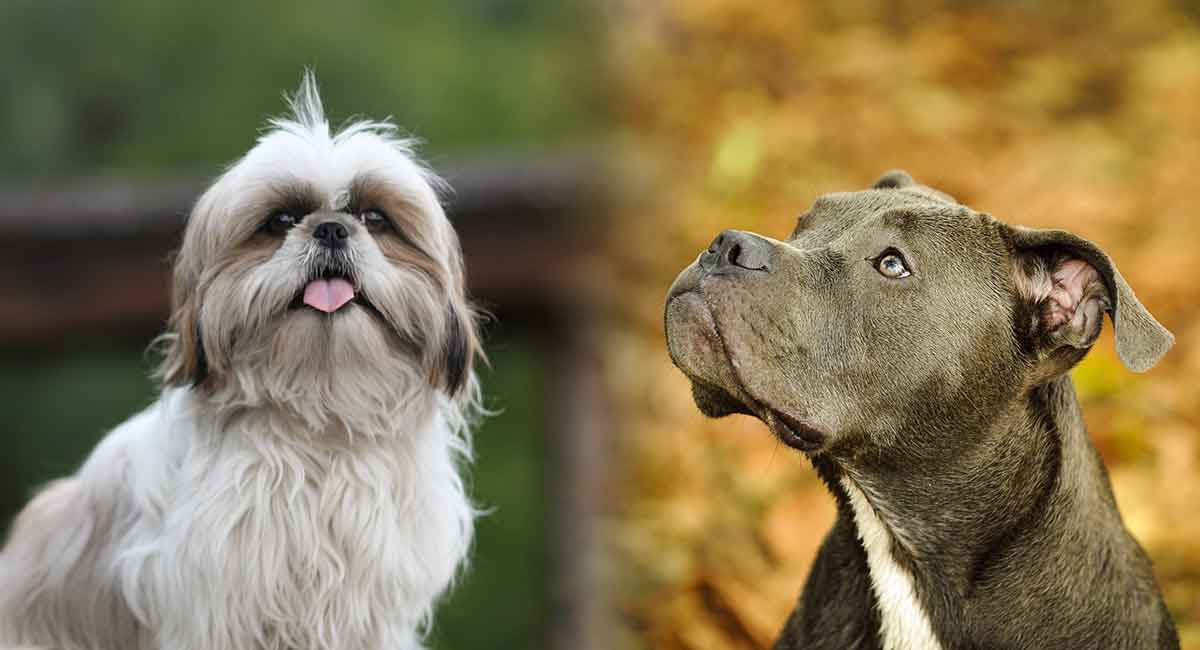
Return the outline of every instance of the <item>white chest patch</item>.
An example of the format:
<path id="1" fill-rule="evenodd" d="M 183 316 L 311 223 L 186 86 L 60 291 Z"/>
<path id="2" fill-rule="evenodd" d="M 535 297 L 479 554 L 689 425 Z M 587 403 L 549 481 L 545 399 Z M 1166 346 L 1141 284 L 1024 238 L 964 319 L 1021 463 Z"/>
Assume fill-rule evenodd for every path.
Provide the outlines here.
<path id="1" fill-rule="evenodd" d="M 929 619 L 916 596 L 912 575 L 896 563 L 891 553 L 892 536 L 862 491 L 852 480 L 844 476 L 840 480 L 848 495 L 853 511 L 858 536 L 865 548 L 871 581 L 880 617 L 880 637 L 884 650 L 941 650 L 941 645 L 933 633 Z"/>

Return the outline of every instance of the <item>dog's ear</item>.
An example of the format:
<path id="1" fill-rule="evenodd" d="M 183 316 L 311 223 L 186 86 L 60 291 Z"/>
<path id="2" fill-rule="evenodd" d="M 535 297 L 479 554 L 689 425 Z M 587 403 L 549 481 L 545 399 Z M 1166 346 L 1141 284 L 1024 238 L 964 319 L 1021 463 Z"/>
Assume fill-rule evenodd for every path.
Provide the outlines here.
<path id="1" fill-rule="evenodd" d="M 201 277 L 205 246 L 202 225 L 218 210 L 217 197 L 222 195 L 218 188 L 225 178 L 221 177 L 197 200 L 188 219 L 180 249 L 174 254 L 173 281 L 171 294 L 172 310 L 165 333 L 156 339 L 155 346 L 162 358 L 155 375 L 164 386 L 207 386 L 215 370 L 219 370 L 228 355 L 214 349 L 218 336 L 203 337 Z"/>
<path id="2" fill-rule="evenodd" d="M 448 305 L 446 310 L 443 340 L 431 359 L 430 378 L 432 383 L 454 397 L 460 396 L 471 380 L 475 359 L 480 354 L 479 349 L 476 316 L 464 300 L 462 303 Z"/>
<path id="3" fill-rule="evenodd" d="M 873 183 L 872 189 L 898 189 L 917 185 L 914 179 L 906 171 L 895 169 L 886 172 Z"/>
<path id="4" fill-rule="evenodd" d="M 175 306 L 168 322 L 167 331 L 157 339 L 156 346 L 163 356 L 156 374 L 165 386 L 203 385 L 209 377 L 209 367 L 201 332 L 199 300 L 195 291 L 181 290 L 177 279 L 174 298 Z"/>
<path id="5" fill-rule="evenodd" d="M 1067 367 L 1079 359 L 1098 337 L 1105 312 L 1109 313 L 1114 325 L 1116 349 L 1124 365 L 1135 372 L 1143 372 L 1154 366 L 1173 344 L 1174 336 L 1155 319 L 1140 302 L 1108 256 L 1095 244 L 1064 230 L 1042 230 L 1013 226 L 1005 226 L 1013 257 L 1013 276 L 1017 298 L 1024 306 L 1017 329 L 1043 355 L 1071 360 Z"/>
<path id="6" fill-rule="evenodd" d="M 883 190 L 905 190 L 950 203 L 954 204 L 958 201 L 952 196 L 934 188 L 916 182 L 911 175 L 902 170 L 895 169 L 886 172 L 875 181 L 870 189 Z"/>

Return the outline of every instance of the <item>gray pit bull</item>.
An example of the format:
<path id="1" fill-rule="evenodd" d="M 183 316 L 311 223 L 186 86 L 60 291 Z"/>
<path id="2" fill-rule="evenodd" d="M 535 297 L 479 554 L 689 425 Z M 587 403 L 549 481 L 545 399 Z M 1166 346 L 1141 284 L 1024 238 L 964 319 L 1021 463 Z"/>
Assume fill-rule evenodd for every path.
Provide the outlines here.
<path id="1" fill-rule="evenodd" d="M 1085 429 L 1069 373 L 1099 335 L 1105 311 L 1112 317 L 1117 353 L 1127 368 L 1141 373 L 1155 364 L 1173 343 L 1173 336 L 1151 316 L 1100 247 L 1068 232 L 1006 225 L 898 172 L 887 173 L 868 190 L 819 197 L 785 242 L 729 229 L 679 275 L 669 293 L 665 318 L 669 351 L 675 364 L 691 379 L 696 405 L 709 417 L 740 413 L 760 418 L 780 441 L 806 454 L 838 503 L 838 518 L 821 546 L 797 606 L 776 643 L 776 649 L 1179 648 L 1178 637 L 1145 554 L 1126 529 L 1115 504 L 1107 473 Z"/>

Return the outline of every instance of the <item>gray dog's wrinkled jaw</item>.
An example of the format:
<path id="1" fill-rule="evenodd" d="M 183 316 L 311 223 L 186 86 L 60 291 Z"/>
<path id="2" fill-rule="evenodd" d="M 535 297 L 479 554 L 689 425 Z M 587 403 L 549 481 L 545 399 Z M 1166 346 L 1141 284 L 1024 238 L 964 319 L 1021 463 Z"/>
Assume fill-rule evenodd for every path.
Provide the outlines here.
<path id="1" fill-rule="evenodd" d="M 792 416 L 772 407 L 751 395 L 738 373 L 705 297 L 704 280 L 716 266 L 704 256 L 713 257 L 711 248 L 695 263 L 682 272 L 669 292 L 665 312 L 665 325 L 669 352 L 674 363 L 692 382 L 693 398 L 700 412 L 710 417 L 721 417 L 733 414 L 750 415 L 763 421 L 781 442 L 806 453 L 818 452 L 826 441 L 826 436 Z M 753 253 L 757 259 L 767 259 L 760 253 Z"/>
<path id="2" fill-rule="evenodd" d="M 749 413 L 748 404 L 753 401 L 746 392 L 731 363 L 712 313 L 698 289 L 674 294 L 669 298 L 666 308 L 666 328 L 668 347 L 672 360 L 693 382 L 693 393 L 702 412 L 712 417 L 718 417 L 732 413 Z"/>

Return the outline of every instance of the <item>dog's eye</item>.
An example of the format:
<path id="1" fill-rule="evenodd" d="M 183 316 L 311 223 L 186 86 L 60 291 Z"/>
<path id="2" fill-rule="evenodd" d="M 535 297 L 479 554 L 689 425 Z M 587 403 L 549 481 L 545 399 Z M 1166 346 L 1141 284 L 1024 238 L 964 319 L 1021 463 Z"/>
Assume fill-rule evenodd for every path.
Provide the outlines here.
<path id="1" fill-rule="evenodd" d="M 874 262 L 876 270 L 885 277 L 896 279 L 907 277 L 912 274 L 907 266 L 903 257 L 895 250 L 889 249 L 877 257 L 872 260 Z"/>
<path id="2" fill-rule="evenodd" d="M 360 212 L 360 219 L 369 232 L 375 233 L 383 231 L 390 227 L 390 222 L 386 215 L 381 211 L 376 209 L 371 209 Z"/>
<path id="3" fill-rule="evenodd" d="M 272 214 L 264 224 L 263 228 L 270 234 L 281 236 L 294 227 L 301 221 L 301 218 L 296 217 L 289 213 L 284 211 L 280 211 Z"/>

